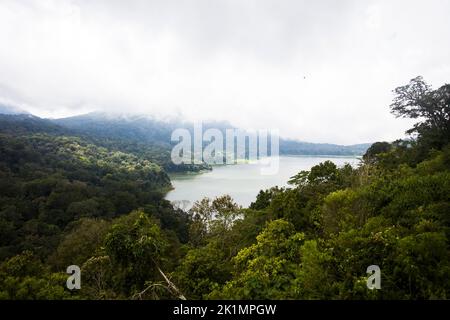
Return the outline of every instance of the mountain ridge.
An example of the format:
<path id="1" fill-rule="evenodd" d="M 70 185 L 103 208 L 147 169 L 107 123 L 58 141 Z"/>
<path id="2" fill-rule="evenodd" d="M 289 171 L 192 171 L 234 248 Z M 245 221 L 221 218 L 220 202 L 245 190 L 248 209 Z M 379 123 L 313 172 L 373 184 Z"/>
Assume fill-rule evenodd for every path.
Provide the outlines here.
<path id="1" fill-rule="evenodd" d="M 162 146 L 171 146 L 170 138 L 172 131 L 178 128 L 183 128 L 192 129 L 194 123 L 174 119 L 167 121 L 157 119 L 153 117 L 143 116 L 126 116 L 128 117 L 110 115 L 106 117 L 104 113 L 98 113 L 94 112 L 77 116 L 55 119 L 51 120 L 55 123 L 62 125 L 71 129 L 78 130 L 83 132 L 107 137 L 116 136 L 133 140 L 137 139 L 141 141 L 155 143 Z M 365 143 L 346 145 L 327 143 L 321 143 L 307 142 L 294 139 L 288 139 L 280 137 L 280 154 L 289 155 L 332 155 L 353 156 L 363 155 L 372 143 Z M 234 127 L 226 121 L 209 121 L 203 123 L 203 129 L 216 128 L 222 131 Z"/>

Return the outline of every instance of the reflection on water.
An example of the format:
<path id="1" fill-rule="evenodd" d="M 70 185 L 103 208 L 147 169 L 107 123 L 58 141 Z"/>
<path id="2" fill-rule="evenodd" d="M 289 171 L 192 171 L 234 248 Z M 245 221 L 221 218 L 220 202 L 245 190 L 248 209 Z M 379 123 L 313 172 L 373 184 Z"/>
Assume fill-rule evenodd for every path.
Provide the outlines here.
<path id="1" fill-rule="evenodd" d="M 356 166 L 359 161 L 357 157 L 307 156 L 280 156 L 278 173 L 274 175 L 262 175 L 260 171 L 262 164 L 254 164 L 244 163 L 233 165 L 227 165 L 214 167 L 213 171 L 197 174 L 183 174 L 171 175 L 172 183 L 175 189 L 171 191 L 166 195 L 166 199 L 175 202 L 176 205 L 184 209 L 190 208 L 192 203 L 205 197 L 214 198 L 224 194 L 228 194 L 239 204 L 246 207 L 255 200 L 256 196 L 261 189 L 267 189 L 274 186 L 287 186 L 287 180 L 301 170 L 309 170 L 311 167 L 327 160 L 333 161 L 336 165 L 340 166 L 346 163 Z"/>

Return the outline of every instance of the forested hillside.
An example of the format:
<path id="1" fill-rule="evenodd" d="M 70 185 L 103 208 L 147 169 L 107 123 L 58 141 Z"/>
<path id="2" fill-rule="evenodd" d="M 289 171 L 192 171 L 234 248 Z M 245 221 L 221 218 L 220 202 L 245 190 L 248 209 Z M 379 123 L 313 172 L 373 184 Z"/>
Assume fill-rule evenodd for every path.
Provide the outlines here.
<path id="1" fill-rule="evenodd" d="M 128 142 L 137 143 L 141 145 L 149 144 L 160 149 L 166 148 L 175 145 L 170 141 L 173 130 L 180 128 L 184 128 L 190 131 L 193 137 L 193 123 L 173 119 L 168 121 L 157 120 L 153 118 L 144 116 L 134 116 L 112 115 L 94 112 L 89 114 L 72 117 L 53 120 L 53 122 L 81 133 L 108 139 L 115 138 Z M 287 139 L 280 137 L 279 146 L 279 150 L 280 154 L 293 155 L 337 155 L 341 156 L 356 155 L 363 155 L 370 145 L 366 143 L 348 146 L 325 143 L 313 143 Z M 220 122 L 208 121 L 202 123 L 203 130 L 210 128 L 218 129 L 222 132 L 224 137 L 226 137 L 225 130 L 234 128 L 229 122 Z M 205 141 L 204 143 L 205 147 L 209 143 Z M 168 167 L 170 171 L 173 168 Z"/>
<path id="2" fill-rule="evenodd" d="M 191 248 L 173 274 L 175 282 L 187 297 L 200 299 L 445 299 L 450 297 L 450 282 L 448 276 L 450 269 L 449 231 L 450 221 L 450 86 L 446 85 L 436 90 L 431 90 L 419 77 L 407 85 L 396 89 L 391 111 L 398 117 L 419 118 L 420 122 L 409 132 L 416 135 L 414 140 L 376 143 L 368 150 L 359 168 L 353 168 L 349 165 L 339 168 L 329 161 L 299 173 L 290 180 L 292 187 L 287 189 L 274 188 L 260 192 L 250 209 L 241 211 L 243 217 L 231 225 L 230 220 L 239 216 L 227 199 L 219 199 L 211 203 L 204 201 L 193 208 L 195 220 L 191 228 Z M 372 264 L 381 267 L 382 290 L 369 290 L 366 286 L 366 268 Z"/>
<path id="3" fill-rule="evenodd" d="M 134 155 L 110 150 L 88 143 L 77 137 L 51 135 L 39 133 L 14 136 L 0 133 L 1 171 L 0 187 L 1 193 L 1 220 L 2 230 L 1 257 L 25 248 L 35 248 L 45 252 L 55 236 L 69 223 L 82 217 L 111 217 L 126 213 L 139 206 L 146 204 L 153 199 L 161 199 L 164 190 L 170 188 L 170 182 L 166 173 L 157 165 Z"/>
<path id="4" fill-rule="evenodd" d="M 58 121 L 39 118 L 30 114 L 18 113 L 20 114 L 0 114 L 0 132 L 14 135 L 21 134 L 38 133 L 76 137 L 88 143 L 114 151 L 122 152 L 131 154 L 157 164 L 163 168 L 166 172 L 197 172 L 203 170 L 209 170 L 212 168 L 205 163 L 201 164 L 183 164 L 175 165 L 171 160 L 171 155 L 170 134 L 167 133 L 170 127 L 163 126 L 158 130 L 164 130 L 164 137 L 165 142 L 162 142 L 161 134 L 156 133 L 158 128 L 151 126 L 151 128 L 145 130 L 138 127 L 133 130 L 145 131 L 139 135 L 126 133 L 132 132 L 130 124 L 126 122 L 116 121 L 111 122 L 107 120 L 101 121 L 95 116 L 84 116 Z M 75 120 L 75 126 L 71 123 Z"/>
<path id="5" fill-rule="evenodd" d="M 359 167 L 338 167 L 329 160 L 294 176 L 290 180 L 291 187 L 262 190 L 248 209 L 239 208 L 229 196 L 198 201 L 188 213 L 173 209 L 169 202 L 161 199 L 160 191 L 170 184 L 160 166 L 136 155 L 115 151 L 86 142 L 77 137 L 30 133 L 23 135 L 2 134 L 0 142 L 1 161 L 0 194 L 0 227 L 1 231 L 0 298 L 11 299 L 233 299 L 445 299 L 450 297 L 450 108 L 450 84 L 433 91 L 418 77 L 407 85 L 396 89 L 391 111 L 397 116 L 418 119 L 418 124 L 411 129 L 412 139 L 405 141 L 375 143 L 367 150 Z M 81 290 L 65 290 L 65 267 L 73 264 L 80 265 L 82 274 Z M 381 290 L 368 290 L 366 268 L 377 264 L 381 270 Z"/>

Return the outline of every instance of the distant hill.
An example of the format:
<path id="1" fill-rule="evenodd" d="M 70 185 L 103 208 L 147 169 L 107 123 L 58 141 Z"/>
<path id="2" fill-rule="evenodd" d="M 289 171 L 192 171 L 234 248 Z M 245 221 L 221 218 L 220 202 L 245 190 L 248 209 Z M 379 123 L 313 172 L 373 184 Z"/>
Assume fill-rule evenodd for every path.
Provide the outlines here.
<path id="1" fill-rule="evenodd" d="M 49 120 L 40 118 L 29 114 L 2 114 L 0 111 L 0 132 L 12 134 L 18 134 L 35 133 L 42 132 L 40 133 L 59 134 L 69 134 L 70 130 L 62 126 L 56 124 Z"/>
<path id="2" fill-rule="evenodd" d="M 101 137 L 116 138 L 132 141 L 137 141 L 166 147 L 171 145 L 170 139 L 172 131 L 178 128 L 186 128 L 192 131 L 193 124 L 174 120 L 168 121 L 157 120 L 153 118 L 144 116 L 113 116 L 102 113 L 90 113 L 84 115 L 54 120 L 51 120 L 55 123 L 80 132 Z M 322 143 L 312 143 L 280 138 L 280 153 L 286 155 L 333 155 L 344 156 L 363 155 L 368 148 L 370 147 L 371 143 L 351 145 L 350 146 Z M 203 124 L 203 129 L 212 128 L 217 128 L 223 132 L 229 128 L 233 128 L 233 126 L 226 122 L 207 122 Z"/>
<path id="3" fill-rule="evenodd" d="M 324 143 L 311 143 L 298 141 L 294 140 L 280 139 L 280 153 L 290 155 L 336 155 L 340 156 L 359 155 L 363 155 L 366 151 L 371 145 L 371 143 L 358 144 L 352 145 L 340 145 Z"/>
<path id="4" fill-rule="evenodd" d="M 58 119 L 43 119 L 27 113 L 14 112 L 14 108 L 0 106 L 0 125 L 2 131 L 17 132 L 44 132 L 54 134 L 67 134 L 80 136 L 102 146 L 113 148 L 123 151 L 142 154 L 144 152 L 152 156 L 150 160 L 158 163 L 169 171 L 177 171 L 182 168 L 174 166 L 170 161 L 170 151 L 173 144 L 170 140 L 173 130 L 180 128 L 186 128 L 192 132 L 193 128 L 192 123 L 175 120 L 162 121 L 146 116 L 114 116 L 103 113 L 91 113 L 83 115 Z M 359 156 L 364 154 L 372 143 L 349 145 L 341 145 L 325 143 L 314 143 L 280 138 L 280 155 L 324 155 L 347 156 Z M 202 124 L 204 129 L 217 128 L 223 132 L 233 126 L 226 122 L 207 122 Z M 197 171 L 194 167 L 189 169 Z"/>
<path id="5" fill-rule="evenodd" d="M 112 119 L 105 120 L 97 115 L 85 117 L 86 116 L 76 117 L 76 122 L 44 119 L 28 114 L 0 114 L 0 134 L 4 134 L 14 136 L 29 136 L 35 134 L 51 135 L 57 137 L 61 136 L 72 137 L 78 137 L 87 143 L 106 148 L 112 151 L 119 151 L 131 154 L 157 164 L 164 168 L 168 172 L 178 172 L 208 170 L 212 167 L 205 164 L 187 164 L 175 165 L 171 160 L 170 156 L 171 152 L 170 141 L 164 141 L 165 134 L 163 133 L 159 138 L 157 134 L 150 138 L 148 133 L 156 129 L 156 124 L 149 127 L 139 127 L 136 122 L 128 122 L 124 120 Z M 166 133 L 170 131 L 168 126 L 165 125 L 160 128 Z"/>
<path id="6" fill-rule="evenodd" d="M 128 140 L 160 145 L 166 147 L 170 146 L 170 136 L 172 131 L 177 128 L 181 124 L 170 122 L 164 122 L 141 116 L 111 116 L 107 114 L 95 112 L 83 115 L 59 119 L 51 120 L 54 123 L 76 131 L 98 137 L 111 138 L 118 138 L 124 140 Z"/>
<path id="7" fill-rule="evenodd" d="M 21 114 L 28 114 L 30 113 L 26 111 L 17 107 L 5 104 L 0 104 L 0 114 L 14 115 Z"/>

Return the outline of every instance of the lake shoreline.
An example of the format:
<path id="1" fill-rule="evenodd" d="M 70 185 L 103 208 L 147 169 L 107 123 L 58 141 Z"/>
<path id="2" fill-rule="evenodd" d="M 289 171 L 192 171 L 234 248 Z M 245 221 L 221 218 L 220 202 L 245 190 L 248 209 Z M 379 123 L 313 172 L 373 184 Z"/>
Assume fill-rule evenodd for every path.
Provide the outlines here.
<path id="1" fill-rule="evenodd" d="M 264 190 L 275 186 L 286 187 L 289 178 L 303 170 L 310 170 L 311 167 L 327 160 L 331 160 L 339 166 L 348 163 L 355 165 L 359 162 L 360 156 L 321 156 L 299 155 L 279 155 L 279 169 L 276 175 L 261 175 L 260 170 L 263 166 L 259 163 L 246 163 L 228 164 L 213 166 L 212 170 L 207 170 L 203 172 L 187 173 L 178 173 L 169 175 L 174 189 L 168 192 L 164 198 L 170 201 L 193 203 L 205 197 L 212 198 L 226 194 L 228 194 L 240 205 L 246 207 L 255 200 L 260 190 Z"/>

